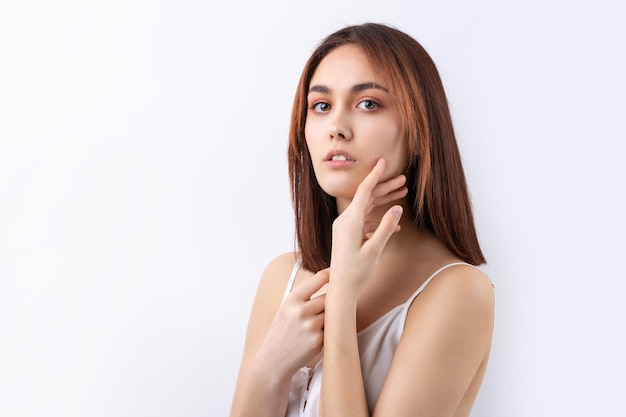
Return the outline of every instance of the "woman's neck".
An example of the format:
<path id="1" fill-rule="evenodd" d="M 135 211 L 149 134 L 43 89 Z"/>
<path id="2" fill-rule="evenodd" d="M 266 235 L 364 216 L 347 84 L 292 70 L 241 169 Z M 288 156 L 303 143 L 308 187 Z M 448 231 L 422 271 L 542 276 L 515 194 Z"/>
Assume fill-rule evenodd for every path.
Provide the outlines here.
<path id="1" fill-rule="evenodd" d="M 403 246 L 407 243 L 407 240 L 412 240 L 421 233 L 414 225 L 414 220 L 411 214 L 413 210 L 407 198 L 403 198 L 381 206 L 375 207 L 366 215 L 365 220 L 366 222 L 379 223 L 386 212 L 392 207 L 396 205 L 402 206 L 403 210 L 403 214 L 400 220 L 400 230 L 392 236 L 386 246 L 387 247 L 399 245 Z M 351 200 L 345 199 L 337 199 L 336 203 L 337 205 L 339 215 L 346 209 L 351 202 Z"/>
<path id="2" fill-rule="evenodd" d="M 424 228 L 417 228 L 412 214 L 413 208 L 407 198 L 404 198 L 382 206 L 376 207 L 366 216 L 365 221 L 377 223 L 380 222 L 385 213 L 394 205 L 400 205 L 403 209 L 403 214 L 399 224 L 401 229 L 392 235 L 386 245 L 381 259 L 387 259 L 392 261 L 398 257 L 403 257 L 409 254 L 413 261 L 420 261 L 421 258 L 432 259 L 442 259 L 453 260 L 456 258 L 441 242 L 432 232 Z M 350 205 L 351 200 L 337 199 L 337 203 L 338 213 L 340 214 Z"/>

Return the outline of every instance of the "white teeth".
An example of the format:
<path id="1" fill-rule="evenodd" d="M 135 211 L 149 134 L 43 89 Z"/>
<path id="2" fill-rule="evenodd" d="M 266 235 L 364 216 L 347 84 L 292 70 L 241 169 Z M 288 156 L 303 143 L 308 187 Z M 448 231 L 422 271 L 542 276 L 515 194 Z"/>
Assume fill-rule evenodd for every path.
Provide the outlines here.
<path id="1" fill-rule="evenodd" d="M 333 155 L 331 159 L 333 161 L 347 161 L 347 157 L 344 155 Z"/>

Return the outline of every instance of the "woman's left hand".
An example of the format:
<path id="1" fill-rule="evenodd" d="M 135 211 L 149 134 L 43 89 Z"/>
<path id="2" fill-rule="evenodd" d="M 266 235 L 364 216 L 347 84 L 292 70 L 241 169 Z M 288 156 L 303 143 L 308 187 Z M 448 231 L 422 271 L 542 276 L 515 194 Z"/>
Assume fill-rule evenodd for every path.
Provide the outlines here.
<path id="1" fill-rule="evenodd" d="M 366 222 L 366 216 L 376 207 L 381 206 L 402 198 L 408 193 L 405 186 L 406 178 L 402 175 L 378 184 L 385 168 L 385 161 L 381 158 L 359 186 L 351 203 L 333 223 L 333 231 L 331 261 L 330 268 L 331 273 L 330 288 L 340 289 L 343 294 L 347 292 L 356 297 L 367 281 L 378 263 L 381 254 L 390 237 L 399 229 L 399 223 L 403 210 L 400 205 L 393 206 L 387 210 L 379 222 Z"/>

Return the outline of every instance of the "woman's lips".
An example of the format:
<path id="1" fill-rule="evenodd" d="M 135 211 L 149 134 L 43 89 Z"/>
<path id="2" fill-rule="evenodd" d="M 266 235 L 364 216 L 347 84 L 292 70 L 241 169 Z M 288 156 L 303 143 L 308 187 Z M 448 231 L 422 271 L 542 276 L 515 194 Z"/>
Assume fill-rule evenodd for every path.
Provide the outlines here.
<path id="1" fill-rule="evenodd" d="M 335 168 L 344 168 L 352 166 L 356 162 L 355 158 L 348 153 L 340 150 L 334 150 L 328 153 L 324 161 L 324 165 L 328 167 Z"/>

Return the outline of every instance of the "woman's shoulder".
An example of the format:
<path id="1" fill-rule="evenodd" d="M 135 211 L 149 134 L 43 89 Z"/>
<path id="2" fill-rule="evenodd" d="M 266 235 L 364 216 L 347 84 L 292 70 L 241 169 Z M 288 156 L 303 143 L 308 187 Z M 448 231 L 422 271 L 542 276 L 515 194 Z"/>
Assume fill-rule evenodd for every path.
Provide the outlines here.
<path id="1" fill-rule="evenodd" d="M 256 294 L 252 308 L 249 325 L 249 332 L 257 332 L 260 341 L 263 337 L 281 303 L 289 278 L 292 269 L 298 259 L 299 253 L 291 252 L 278 255 L 270 261 L 265 268 L 258 283 Z"/>
<path id="2" fill-rule="evenodd" d="M 464 263 L 454 263 L 439 270 L 416 299 L 411 309 L 415 319 L 415 312 L 428 310 L 429 314 L 458 315 L 467 315 L 485 318 L 492 317 L 495 305 L 494 287 L 488 276 L 480 268 Z"/>
<path id="3" fill-rule="evenodd" d="M 294 267 L 299 257 L 299 252 L 288 252 L 279 255 L 270 260 L 266 266 L 261 276 L 257 292 L 262 297 L 268 299 L 281 299 L 285 290 Z"/>
<path id="4" fill-rule="evenodd" d="M 294 267 L 300 256 L 299 252 L 287 252 L 279 255 L 270 260 L 263 271 L 262 279 L 265 279 L 281 281 L 287 281 Z"/>
<path id="5" fill-rule="evenodd" d="M 410 305 L 404 326 L 385 385 L 378 400 L 377 407 L 383 410 L 396 408 L 398 403 L 404 401 L 405 407 L 413 407 L 421 401 L 426 402 L 438 398 L 442 403 L 471 404 L 483 375 L 489 354 L 493 329 L 494 294 L 490 279 L 480 269 L 464 263 L 456 263 L 441 269 L 447 263 L 443 263 L 433 268 L 436 273 Z M 428 387 L 423 390 L 414 387 Z"/>
<path id="6" fill-rule="evenodd" d="M 425 296 L 431 295 L 437 297 L 456 299 L 460 297 L 466 300 L 472 300 L 480 304 L 486 303 L 490 305 L 494 292 L 494 288 L 492 283 L 488 276 L 478 267 L 465 263 L 460 262 L 448 265 L 438 271 L 424 291 Z"/>

